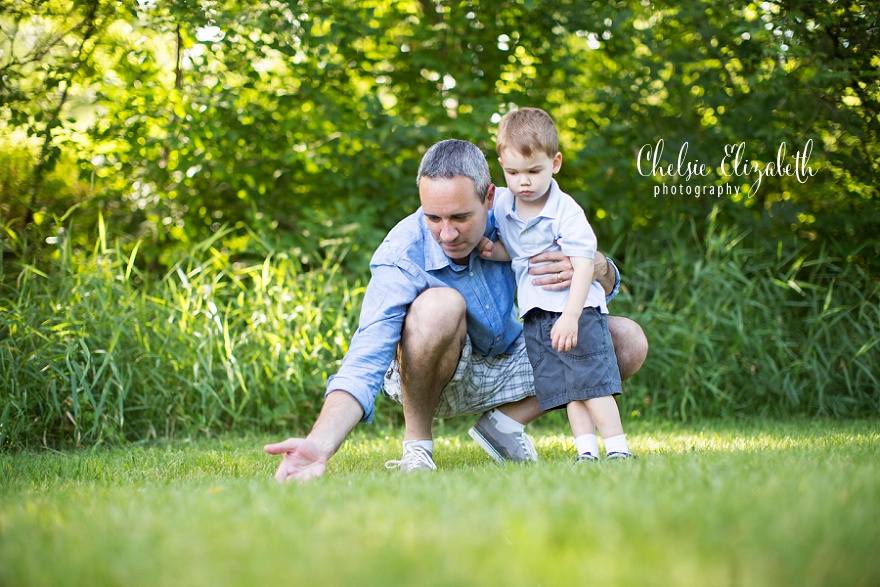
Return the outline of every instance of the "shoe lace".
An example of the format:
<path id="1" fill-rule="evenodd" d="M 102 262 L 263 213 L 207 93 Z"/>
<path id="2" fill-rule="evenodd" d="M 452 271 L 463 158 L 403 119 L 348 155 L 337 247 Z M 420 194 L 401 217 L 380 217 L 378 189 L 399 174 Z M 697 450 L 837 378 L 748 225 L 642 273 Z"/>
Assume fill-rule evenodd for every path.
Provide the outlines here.
<path id="1" fill-rule="evenodd" d="M 390 460 L 385 463 L 385 467 L 389 469 L 398 468 L 403 471 L 409 471 L 426 468 L 436 471 L 436 466 L 429 451 L 421 447 L 416 446 L 414 447 L 407 447 L 403 455 L 401 460 Z"/>
<path id="2" fill-rule="evenodd" d="M 537 459 L 537 453 L 534 444 L 529 435 L 524 432 L 518 435 L 518 439 L 519 443 L 525 452 L 533 459 Z"/>

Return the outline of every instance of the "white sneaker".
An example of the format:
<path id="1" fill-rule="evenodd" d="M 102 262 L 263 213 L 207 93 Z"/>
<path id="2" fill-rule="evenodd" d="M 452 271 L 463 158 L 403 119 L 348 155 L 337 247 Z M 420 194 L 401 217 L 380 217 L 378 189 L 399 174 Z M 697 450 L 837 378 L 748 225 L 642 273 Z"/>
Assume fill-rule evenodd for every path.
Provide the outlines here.
<path id="1" fill-rule="evenodd" d="M 405 444 L 403 455 L 401 460 L 390 460 L 385 463 L 386 468 L 390 469 L 397 468 L 402 472 L 409 473 L 419 471 L 433 471 L 437 468 L 432 458 L 432 453 L 426 449 L 417 445 Z"/>

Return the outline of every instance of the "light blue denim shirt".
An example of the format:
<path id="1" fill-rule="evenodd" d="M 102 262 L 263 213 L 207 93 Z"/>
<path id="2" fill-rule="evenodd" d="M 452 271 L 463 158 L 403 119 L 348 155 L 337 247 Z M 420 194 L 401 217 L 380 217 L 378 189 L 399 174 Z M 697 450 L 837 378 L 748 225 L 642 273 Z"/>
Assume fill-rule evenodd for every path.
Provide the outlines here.
<path id="1" fill-rule="evenodd" d="M 467 266 L 459 266 L 451 261 L 432 237 L 420 208 L 391 230 L 371 259 L 371 278 L 364 295 L 358 327 L 338 372 L 329 378 L 325 395 L 337 390 L 348 392 L 360 403 L 364 411 L 363 422 L 372 422 L 375 400 L 381 388 L 384 376 L 395 355 L 407 309 L 416 297 L 430 287 L 450 287 L 461 293 L 467 303 L 467 331 L 475 353 L 488 356 L 509 352 L 522 330 L 515 308 L 515 278 L 509 264 L 484 260 L 472 252 Z M 485 236 L 497 238 L 494 215 L 490 213 Z M 614 290 L 608 299 L 616 295 L 619 284 L 619 273 Z"/>

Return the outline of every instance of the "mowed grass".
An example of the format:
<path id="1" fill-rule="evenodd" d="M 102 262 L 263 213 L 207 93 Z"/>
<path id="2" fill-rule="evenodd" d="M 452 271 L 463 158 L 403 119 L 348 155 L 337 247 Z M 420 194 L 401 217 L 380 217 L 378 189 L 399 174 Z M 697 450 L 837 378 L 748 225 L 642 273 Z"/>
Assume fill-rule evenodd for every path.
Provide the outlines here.
<path id="1" fill-rule="evenodd" d="M 847 586 L 880 585 L 880 427 L 877 420 L 793 422 L 746 421 L 687 424 L 629 423 L 628 434 L 638 460 L 573 465 L 571 442 L 561 429 L 537 428 L 532 431 L 542 460 L 538 465 L 493 464 L 467 436 L 462 425 L 441 426 L 436 445 L 437 473 L 405 476 L 384 468 L 385 460 L 399 458 L 401 430 L 385 433 L 363 427 L 345 444 L 322 479 L 303 485 L 277 485 L 272 477 L 278 459 L 261 453 L 262 443 L 278 439 L 254 436 L 60 452 L 0 453 L 0 585 L 207 585 L 426 585 Z"/>

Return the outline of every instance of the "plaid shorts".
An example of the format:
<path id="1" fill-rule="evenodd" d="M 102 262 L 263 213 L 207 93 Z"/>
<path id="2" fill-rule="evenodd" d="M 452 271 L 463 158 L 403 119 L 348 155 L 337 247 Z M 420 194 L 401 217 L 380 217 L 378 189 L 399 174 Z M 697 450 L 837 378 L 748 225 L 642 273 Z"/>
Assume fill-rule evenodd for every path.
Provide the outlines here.
<path id="1" fill-rule="evenodd" d="M 466 336 L 466 341 L 454 375 L 442 391 L 434 417 L 445 418 L 467 414 L 480 414 L 498 406 L 518 401 L 535 394 L 533 371 L 527 355 L 524 338 L 521 334 L 516 340 L 514 350 L 511 354 L 503 354 L 486 357 L 474 355 L 470 338 Z M 386 372 L 382 390 L 385 395 L 402 404 L 399 364 L 396 358 Z"/>

